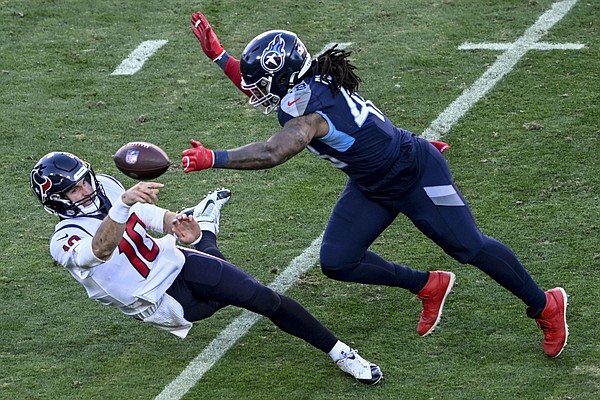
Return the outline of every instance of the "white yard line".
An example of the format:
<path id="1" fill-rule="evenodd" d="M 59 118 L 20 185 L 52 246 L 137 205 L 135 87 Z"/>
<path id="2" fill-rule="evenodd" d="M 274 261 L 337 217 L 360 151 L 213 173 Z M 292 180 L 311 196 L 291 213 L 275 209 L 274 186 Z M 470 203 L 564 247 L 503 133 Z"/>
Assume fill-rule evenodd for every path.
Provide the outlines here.
<path id="1" fill-rule="evenodd" d="M 323 53 L 331 48 L 336 45 L 338 50 L 342 50 L 346 48 L 347 48 L 353 44 L 352 42 L 344 42 L 340 43 L 334 42 L 330 42 L 323 47 L 320 52 L 319 52 L 313 57 L 317 57 L 323 54 Z"/>
<path id="2" fill-rule="evenodd" d="M 496 61 L 471 87 L 467 89 L 437 117 L 421 136 L 429 140 L 436 140 L 448 132 L 457 121 L 500 80 L 509 72 L 526 53 L 537 46 L 538 40 L 547 34 L 548 30 L 565 16 L 578 0 L 567 0 L 554 3 L 551 9 L 546 12 L 518 39 L 507 47 L 505 51 L 498 57 Z"/>
<path id="3" fill-rule="evenodd" d="M 531 49 L 535 47 L 538 40 L 576 4 L 578 0 L 569 0 L 555 3 L 552 8 L 541 16 L 534 25 L 527 30 L 524 35 L 511 45 L 506 47 L 505 51 L 491 67 L 468 89 L 441 114 L 430 126 L 422 136 L 432 141 L 438 139 L 444 134 L 482 97 L 505 75 L 512 69 L 519 60 Z M 179 376 L 174 379 L 155 399 L 170 400 L 181 399 L 203 376 L 259 319 L 257 315 L 246 311 L 226 328 L 195 358 L 190 363 Z M 322 233 L 302 254 L 295 258 L 270 286 L 278 292 L 283 293 L 292 286 L 300 275 L 308 270 L 317 262 L 319 250 L 322 238 Z"/>
<path id="4" fill-rule="evenodd" d="M 460 50 L 490 50 L 505 51 L 510 49 L 515 43 L 488 43 L 476 44 L 474 43 L 466 42 L 457 48 Z M 566 43 L 560 44 L 552 43 L 539 42 L 531 44 L 530 50 L 579 50 L 585 48 L 585 45 L 577 43 Z"/>
<path id="5" fill-rule="evenodd" d="M 181 399 L 189 389 L 191 389 L 214 364 L 259 320 L 260 316 L 251 312 L 245 311 L 222 331 L 199 355 L 195 357 L 176 379 L 171 382 L 156 398 L 163 400 Z M 323 235 L 321 234 L 304 252 L 295 258 L 288 266 L 269 286 L 279 293 L 285 293 L 297 280 L 299 276 L 315 265 L 318 259 L 320 246 Z"/>
<path id="6" fill-rule="evenodd" d="M 132 75 L 141 69 L 143 65 L 154 53 L 168 42 L 167 40 L 153 40 L 142 42 L 136 49 L 131 52 L 128 56 L 110 75 Z"/>

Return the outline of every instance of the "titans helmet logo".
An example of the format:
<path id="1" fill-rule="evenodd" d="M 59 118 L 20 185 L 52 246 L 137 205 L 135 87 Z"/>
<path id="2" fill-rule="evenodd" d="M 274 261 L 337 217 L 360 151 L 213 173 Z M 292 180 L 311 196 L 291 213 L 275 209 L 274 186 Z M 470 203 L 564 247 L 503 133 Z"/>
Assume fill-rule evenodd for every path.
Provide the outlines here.
<path id="1" fill-rule="evenodd" d="M 285 62 L 285 56 L 286 56 L 284 48 L 285 46 L 285 41 L 280 33 L 269 43 L 269 44 L 265 49 L 262 54 L 261 59 L 261 65 L 263 69 L 271 73 L 277 72 L 282 69 Z"/>

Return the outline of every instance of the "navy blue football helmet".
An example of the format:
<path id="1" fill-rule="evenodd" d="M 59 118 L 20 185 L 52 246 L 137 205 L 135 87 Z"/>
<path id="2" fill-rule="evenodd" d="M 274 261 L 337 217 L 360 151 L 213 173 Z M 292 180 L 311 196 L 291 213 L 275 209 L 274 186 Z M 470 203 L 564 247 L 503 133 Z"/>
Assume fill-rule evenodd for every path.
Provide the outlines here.
<path id="1" fill-rule="evenodd" d="M 72 218 L 84 215 L 92 216 L 106 214 L 110 203 L 95 175 L 89 163 L 70 153 L 64 152 L 52 152 L 41 158 L 31 171 L 30 180 L 31 189 L 46 211 L 62 218 Z M 77 202 L 72 202 L 65 194 L 82 179 L 87 179 L 93 190 L 92 194 Z M 83 206 L 91 201 L 89 205 Z"/>
<path id="2" fill-rule="evenodd" d="M 240 64 L 242 76 L 242 88 L 251 92 L 250 105 L 261 108 L 266 115 L 277 108 L 282 97 L 286 95 L 291 88 L 298 84 L 310 68 L 312 61 L 311 56 L 302 42 L 295 33 L 283 30 L 271 30 L 263 33 L 255 38 L 247 45 L 242 54 Z"/>

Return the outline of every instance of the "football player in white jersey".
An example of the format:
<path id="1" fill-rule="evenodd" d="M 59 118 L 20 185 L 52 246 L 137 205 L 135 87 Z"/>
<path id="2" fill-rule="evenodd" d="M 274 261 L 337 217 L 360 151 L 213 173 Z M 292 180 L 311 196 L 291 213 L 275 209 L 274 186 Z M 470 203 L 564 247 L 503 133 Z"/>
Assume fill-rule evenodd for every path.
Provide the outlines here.
<path id="1" fill-rule="evenodd" d="M 343 371 L 365 384 L 377 384 L 382 378 L 381 368 L 363 358 L 315 318 L 300 304 L 260 283 L 241 269 L 225 260 L 216 243 L 221 208 L 230 198 L 230 190 L 222 189 L 212 192 L 196 206 L 181 213 L 175 213 L 154 205 L 164 184 L 154 182 L 140 182 L 126 190 L 114 177 L 94 173 L 89 163 L 68 152 L 51 152 L 40 159 L 31 172 L 31 189 L 47 211 L 60 219 L 50 240 L 50 250 L 53 258 L 67 269 L 84 288 L 91 299 L 116 308 L 125 314 L 168 331 L 181 338 L 185 338 L 194 322 L 206 318 L 227 305 L 238 306 L 267 317 L 283 331 L 300 338 L 329 355 Z M 147 230 L 165 234 L 158 239 L 148 235 Z M 193 245 L 196 249 L 176 245 L 177 240 L 186 245 Z"/>

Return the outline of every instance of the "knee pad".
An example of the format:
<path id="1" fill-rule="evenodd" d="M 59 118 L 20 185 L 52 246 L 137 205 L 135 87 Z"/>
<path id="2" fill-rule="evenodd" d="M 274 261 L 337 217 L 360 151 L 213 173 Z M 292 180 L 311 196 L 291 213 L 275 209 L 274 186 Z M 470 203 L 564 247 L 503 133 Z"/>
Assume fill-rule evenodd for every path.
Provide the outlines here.
<path id="1" fill-rule="evenodd" d="M 346 259 L 338 253 L 328 250 L 327 247 L 323 246 L 320 253 L 320 264 L 323 274 L 330 278 L 338 280 L 340 276 L 343 276 L 345 272 L 354 269 L 360 262 L 359 260 L 351 261 Z"/>
<path id="2" fill-rule="evenodd" d="M 248 304 L 248 310 L 252 311 L 265 316 L 269 316 L 274 314 L 281 305 L 281 298 L 279 294 L 271 289 L 263 285 L 258 285 L 255 294 Z"/>
<path id="3" fill-rule="evenodd" d="M 329 278 L 334 279 L 335 279 L 335 269 L 331 269 L 326 266 L 322 264 L 321 265 L 321 270 L 324 275 Z"/>
<path id="4" fill-rule="evenodd" d="M 448 253 L 448 254 L 461 264 L 471 264 L 471 263 L 478 255 L 481 252 L 482 248 L 477 249 L 479 250 L 474 251 L 470 249 L 466 249 L 462 251 L 458 252 Z"/>
<path id="5" fill-rule="evenodd" d="M 321 270 L 325 276 L 329 277 L 328 278 L 340 281 L 354 281 L 349 276 L 354 269 L 359 265 L 359 262 L 345 263 L 339 263 L 335 265 L 327 264 L 321 262 Z"/>
<path id="6" fill-rule="evenodd" d="M 455 251 L 448 254 L 458 261 L 463 264 L 474 264 L 478 258 L 490 248 L 490 246 L 494 246 L 496 240 L 488 236 L 481 234 L 481 240 L 468 246 L 467 246 L 459 251 Z"/>

